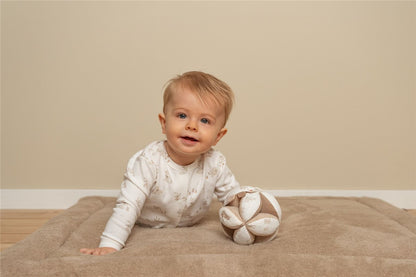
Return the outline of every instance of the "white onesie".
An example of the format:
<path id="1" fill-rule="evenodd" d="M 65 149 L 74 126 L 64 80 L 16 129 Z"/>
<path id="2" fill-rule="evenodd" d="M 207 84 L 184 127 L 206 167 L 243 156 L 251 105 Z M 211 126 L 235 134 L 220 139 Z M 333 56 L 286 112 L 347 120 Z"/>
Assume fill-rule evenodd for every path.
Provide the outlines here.
<path id="1" fill-rule="evenodd" d="M 135 223 L 157 228 L 190 226 L 201 220 L 208 210 L 214 193 L 222 203 L 226 199 L 227 193 L 240 186 L 226 164 L 225 158 L 220 152 L 213 149 L 204 154 L 192 164 L 185 166 L 181 166 L 172 161 L 165 150 L 164 141 L 157 141 L 150 144 L 142 150 L 138 152 L 129 160 L 121 187 L 121 191 L 112 215 L 109 220 L 101 237 L 100 247 L 111 247 L 119 250 L 123 247 Z"/>

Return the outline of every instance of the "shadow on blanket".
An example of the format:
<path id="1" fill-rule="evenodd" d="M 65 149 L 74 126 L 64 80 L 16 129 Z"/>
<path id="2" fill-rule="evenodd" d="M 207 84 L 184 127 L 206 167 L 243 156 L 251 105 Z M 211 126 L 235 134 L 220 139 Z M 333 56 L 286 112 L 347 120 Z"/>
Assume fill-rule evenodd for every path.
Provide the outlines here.
<path id="1" fill-rule="evenodd" d="M 91 256 L 80 254 L 79 249 L 83 247 L 96 247 L 107 220 L 111 214 L 115 202 L 115 198 L 88 197 L 82 199 L 75 205 L 48 222 L 40 229 L 27 238 L 1 253 L 1 276 L 187 276 L 366 276 L 416 276 L 416 217 L 377 199 L 361 198 L 303 197 L 278 198 L 283 212 L 283 219 L 278 236 L 273 242 L 244 246 L 235 244 L 224 235 L 218 217 L 219 202 L 213 202 L 209 213 L 202 222 L 192 227 L 169 229 L 152 229 L 135 226 L 124 250 L 105 256 Z"/>

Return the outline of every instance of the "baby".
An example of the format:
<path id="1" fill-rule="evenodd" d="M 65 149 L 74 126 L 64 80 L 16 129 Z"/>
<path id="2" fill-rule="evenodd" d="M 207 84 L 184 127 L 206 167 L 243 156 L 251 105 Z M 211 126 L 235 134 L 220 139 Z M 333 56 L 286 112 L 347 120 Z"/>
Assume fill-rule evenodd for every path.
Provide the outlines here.
<path id="1" fill-rule="evenodd" d="M 129 160 L 121 187 L 121 191 L 112 215 L 108 221 L 104 231 L 98 248 L 84 248 L 80 250 L 83 254 L 103 255 L 117 251 L 124 247 L 127 239 L 136 221 L 139 225 L 157 228 L 190 226 L 201 220 L 208 210 L 214 193 L 222 203 L 230 191 L 240 187 L 234 176 L 227 166 L 224 156 L 213 148 L 227 132 L 225 126 L 232 108 L 234 95 L 229 86 L 222 81 L 207 73 L 193 71 L 185 73 L 169 81 L 164 92 L 164 102 L 163 113 L 159 114 L 159 120 L 166 140 L 153 142 L 137 153 Z"/>

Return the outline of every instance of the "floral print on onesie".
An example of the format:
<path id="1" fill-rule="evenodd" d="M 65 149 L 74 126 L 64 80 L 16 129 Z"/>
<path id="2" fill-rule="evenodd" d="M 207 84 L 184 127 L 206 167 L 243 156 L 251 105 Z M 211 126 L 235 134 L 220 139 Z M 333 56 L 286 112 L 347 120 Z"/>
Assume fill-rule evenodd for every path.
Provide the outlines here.
<path id="1" fill-rule="evenodd" d="M 190 165 L 182 166 L 177 164 L 171 160 L 166 151 L 163 141 L 156 141 L 137 153 L 129 160 L 119 196 L 112 215 L 109 220 L 101 237 L 100 247 L 111 247 L 118 250 L 123 247 L 135 223 L 156 228 L 167 227 L 177 227 L 190 226 L 201 220 L 208 210 L 214 194 L 218 197 L 219 201 L 223 202 L 230 191 L 240 186 L 232 173 L 226 165 L 225 157 L 218 151 L 211 149 Z"/>

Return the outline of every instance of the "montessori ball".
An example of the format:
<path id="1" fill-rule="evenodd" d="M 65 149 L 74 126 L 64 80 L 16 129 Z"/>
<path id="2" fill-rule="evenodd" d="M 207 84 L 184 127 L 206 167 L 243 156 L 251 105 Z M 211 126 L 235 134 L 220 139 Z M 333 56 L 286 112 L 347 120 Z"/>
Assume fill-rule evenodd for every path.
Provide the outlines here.
<path id="1" fill-rule="evenodd" d="M 278 202 L 274 196 L 257 188 L 250 187 L 246 187 L 234 193 L 225 200 L 224 205 L 219 211 L 219 218 L 225 234 L 235 242 L 239 244 L 246 245 L 274 240 L 277 235 L 281 220 L 282 214 L 280 206 Z"/>

